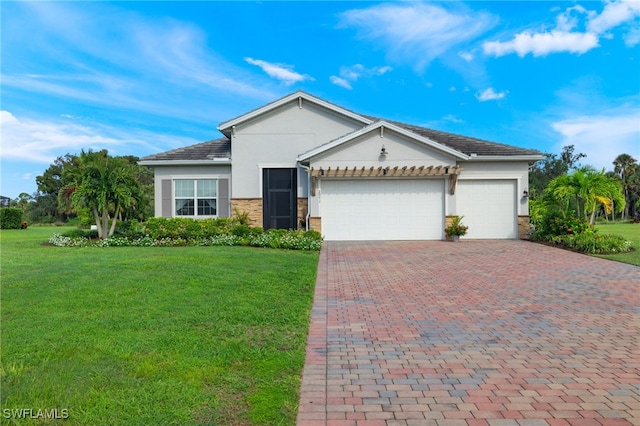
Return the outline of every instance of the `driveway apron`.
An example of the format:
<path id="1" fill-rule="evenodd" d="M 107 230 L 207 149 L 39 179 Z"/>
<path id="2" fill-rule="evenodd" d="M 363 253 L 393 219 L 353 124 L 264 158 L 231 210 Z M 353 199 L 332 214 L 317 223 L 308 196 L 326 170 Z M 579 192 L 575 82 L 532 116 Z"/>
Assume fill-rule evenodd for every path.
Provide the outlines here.
<path id="1" fill-rule="evenodd" d="M 434 242 L 325 242 L 321 252 L 298 413 L 298 426 L 333 425 L 434 425 L 443 426 L 640 425 L 640 268 L 523 241 L 490 241 Z"/>

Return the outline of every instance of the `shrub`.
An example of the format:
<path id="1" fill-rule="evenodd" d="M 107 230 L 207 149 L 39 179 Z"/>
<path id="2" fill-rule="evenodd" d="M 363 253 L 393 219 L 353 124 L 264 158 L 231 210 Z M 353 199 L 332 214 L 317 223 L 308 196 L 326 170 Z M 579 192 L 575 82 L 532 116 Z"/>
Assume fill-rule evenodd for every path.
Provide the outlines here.
<path id="1" fill-rule="evenodd" d="M 624 237 L 616 235 L 604 234 L 598 234 L 594 232 L 585 232 L 577 235 L 570 235 L 556 236 L 551 240 L 556 244 L 562 245 L 567 248 L 585 253 L 594 254 L 601 254 L 624 253 L 632 250 L 631 242 L 627 241 Z"/>
<path id="2" fill-rule="evenodd" d="M 589 230 L 596 231 L 589 223 L 587 219 L 576 217 L 574 211 L 564 212 L 559 210 L 551 209 L 543 213 L 535 223 L 536 227 L 531 239 L 542 241 L 550 241 L 554 236 L 573 235 L 580 234 Z"/>
<path id="3" fill-rule="evenodd" d="M 62 234 L 63 237 L 67 237 L 72 239 L 77 238 L 85 238 L 85 232 L 84 230 L 79 228 L 75 228 L 67 231 Z"/>
<path id="4" fill-rule="evenodd" d="M 240 245 L 301 250 L 320 250 L 322 243 L 322 235 L 316 231 L 299 231 L 279 229 L 272 229 L 265 231 L 259 227 L 254 228 L 239 223 L 232 218 L 197 220 L 185 218 L 153 218 L 148 221 L 144 227 L 135 221 L 123 222 L 114 236 L 103 240 L 90 240 L 97 237 L 97 231 L 84 231 L 80 229 L 75 229 L 67 232 L 63 235 L 55 234 L 49 241 L 52 245 L 82 247 L 135 246 L 185 246 Z M 89 235 L 95 232 L 95 237 Z"/>
<path id="5" fill-rule="evenodd" d="M 132 239 L 139 238 L 145 235 L 145 230 L 143 226 L 135 219 L 123 221 L 118 223 L 115 231 L 113 236 L 132 238 Z"/>
<path id="6" fill-rule="evenodd" d="M 0 229 L 21 229 L 23 220 L 23 210 L 19 208 L 10 207 L 0 208 Z"/>
<path id="7" fill-rule="evenodd" d="M 231 234 L 236 236 L 242 238 L 246 237 L 250 235 L 250 228 L 248 225 L 244 224 L 240 224 L 233 226 L 231 229 Z"/>

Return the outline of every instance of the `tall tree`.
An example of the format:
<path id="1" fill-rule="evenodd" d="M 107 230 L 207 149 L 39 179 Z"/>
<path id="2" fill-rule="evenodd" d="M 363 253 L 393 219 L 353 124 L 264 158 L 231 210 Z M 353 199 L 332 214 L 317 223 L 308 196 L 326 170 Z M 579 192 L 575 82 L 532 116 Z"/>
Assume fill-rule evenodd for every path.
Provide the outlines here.
<path id="1" fill-rule="evenodd" d="M 104 152 L 83 151 L 79 157 L 80 164 L 78 168 L 69 169 L 65 175 L 71 182 L 62 192 L 69 198 L 73 206 L 77 208 L 88 208 L 92 213 L 98 229 L 99 238 L 107 238 L 113 235 L 117 220 L 123 208 L 136 204 L 136 199 L 142 192 L 140 184 L 136 179 L 136 167 L 122 158 L 109 156 Z"/>
<path id="2" fill-rule="evenodd" d="M 563 147 L 560 157 L 563 162 L 567 165 L 568 169 L 572 169 L 575 170 L 581 167 L 578 161 L 582 158 L 586 158 L 586 154 L 580 153 L 574 154 L 575 149 L 574 145 L 569 145 Z"/>
<path id="3" fill-rule="evenodd" d="M 67 153 L 63 156 L 57 157 L 51 165 L 40 175 L 36 177 L 36 182 L 38 190 L 34 195 L 35 205 L 31 207 L 33 219 L 38 220 L 45 220 L 47 219 L 65 221 L 68 217 L 68 210 L 58 208 L 58 202 L 60 190 L 66 187 L 69 183 L 64 176 L 66 170 L 78 167 L 78 156 Z"/>
<path id="4" fill-rule="evenodd" d="M 595 224 L 595 216 L 598 208 L 602 206 L 607 214 L 616 211 L 620 212 L 625 206 L 625 201 L 620 183 L 617 179 L 606 176 L 604 169 L 599 172 L 589 166 L 576 170 L 572 173 L 561 176 L 553 180 L 549 185 L 546 193 L 549 197 L 557 202 L 564 211 L 571 209 L 575 210 L 576 214 L 589 219 L 591 224 Z"/>
<path id="5" fill-rule="evenodd" d="M 536 199 L 543 193 L 545 189 L 552 180 L 567 173 L 568 169 L 567 165 L 555 154 L 546 153 L 542 155 L 546 158 L 537 162 L 530 168 L 529 177 L 529 195 L 532 199 Z"/>
<path id="6" fill-rule="evenodd" d="M 639 167 L 636 159 L 628 154 L 620 154 L 613 160 L 614 172 L 620 180 L 622 187 L 624 196 L 627 206 L 622 212 L 622 219 L 625 219 L 628 215 L 628 209 L 634 206 L 633 199 L 634 191 L 636 184 L 635 179 L 634 179 Z"/>
<path id="7" fill-rule="evenodd" d="M 544 159 L 537 162 L 531 166 L 529 174 L 529 194 L 531 198 L 535 199 L 542 195 L 545 189 L 553 179 L 557 178 L 579 167 L 578 161 L 582 158 L 586 158 L 586 154 L 580 153 L 574 154 L 575 148 L 573 145 L 563 146 L 560 156 L 549 153 L 544 153 Z"/>

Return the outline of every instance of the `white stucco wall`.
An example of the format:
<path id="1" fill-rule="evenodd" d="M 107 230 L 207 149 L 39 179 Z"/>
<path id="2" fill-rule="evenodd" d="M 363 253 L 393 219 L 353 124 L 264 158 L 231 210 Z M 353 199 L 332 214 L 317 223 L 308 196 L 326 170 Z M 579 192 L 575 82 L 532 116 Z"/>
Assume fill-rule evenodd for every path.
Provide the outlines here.
<path id="1" fill-rule="evenodd" d="M 376 130 L 316 156 L 311 163 L 314 168 L 340 167 L 340 169 L 358 167 L 381 167 L 426 166 L 455 165 L 456 159 L 429 146 L 410 140 L 404 136 L 386 129 L 381 135 L 380 129 Z M 383 144 L 388 155 L 380 155 Z"/>
<path id="2" fill-rule="evenodd" d="M 232 158 L 234 178 L 232 182 L 232 198 L 248 198 L 261 197 L 262 193 L 261 179 L 262 168 L 281 167 L 296 167 L 296 159 L 298 155 L 362 127 L 363 124 L 307 102 L 303 100 L 301 109 L 297 100 L 280 107 L 268 113 L 236 126 L 232 134 Z M 298 197 L 306 197 L 306 172 L 298 174 Z"/>

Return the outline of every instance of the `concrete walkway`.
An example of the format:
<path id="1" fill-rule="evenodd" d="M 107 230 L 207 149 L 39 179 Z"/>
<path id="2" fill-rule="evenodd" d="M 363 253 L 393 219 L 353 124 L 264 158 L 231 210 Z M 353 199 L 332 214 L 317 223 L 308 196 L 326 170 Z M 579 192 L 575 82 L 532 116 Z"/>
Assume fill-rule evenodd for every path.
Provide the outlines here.
<path id="1" fill-rule="evenodd" d="M 460 243 L 425 241 L 419 242 L 325 242 L 321 253 L 298 414 L 298 426 L 333 425 L 436 425 L 441 426 L 640 425 L 640 268 L 523 241 L 464 241 Z"/>

